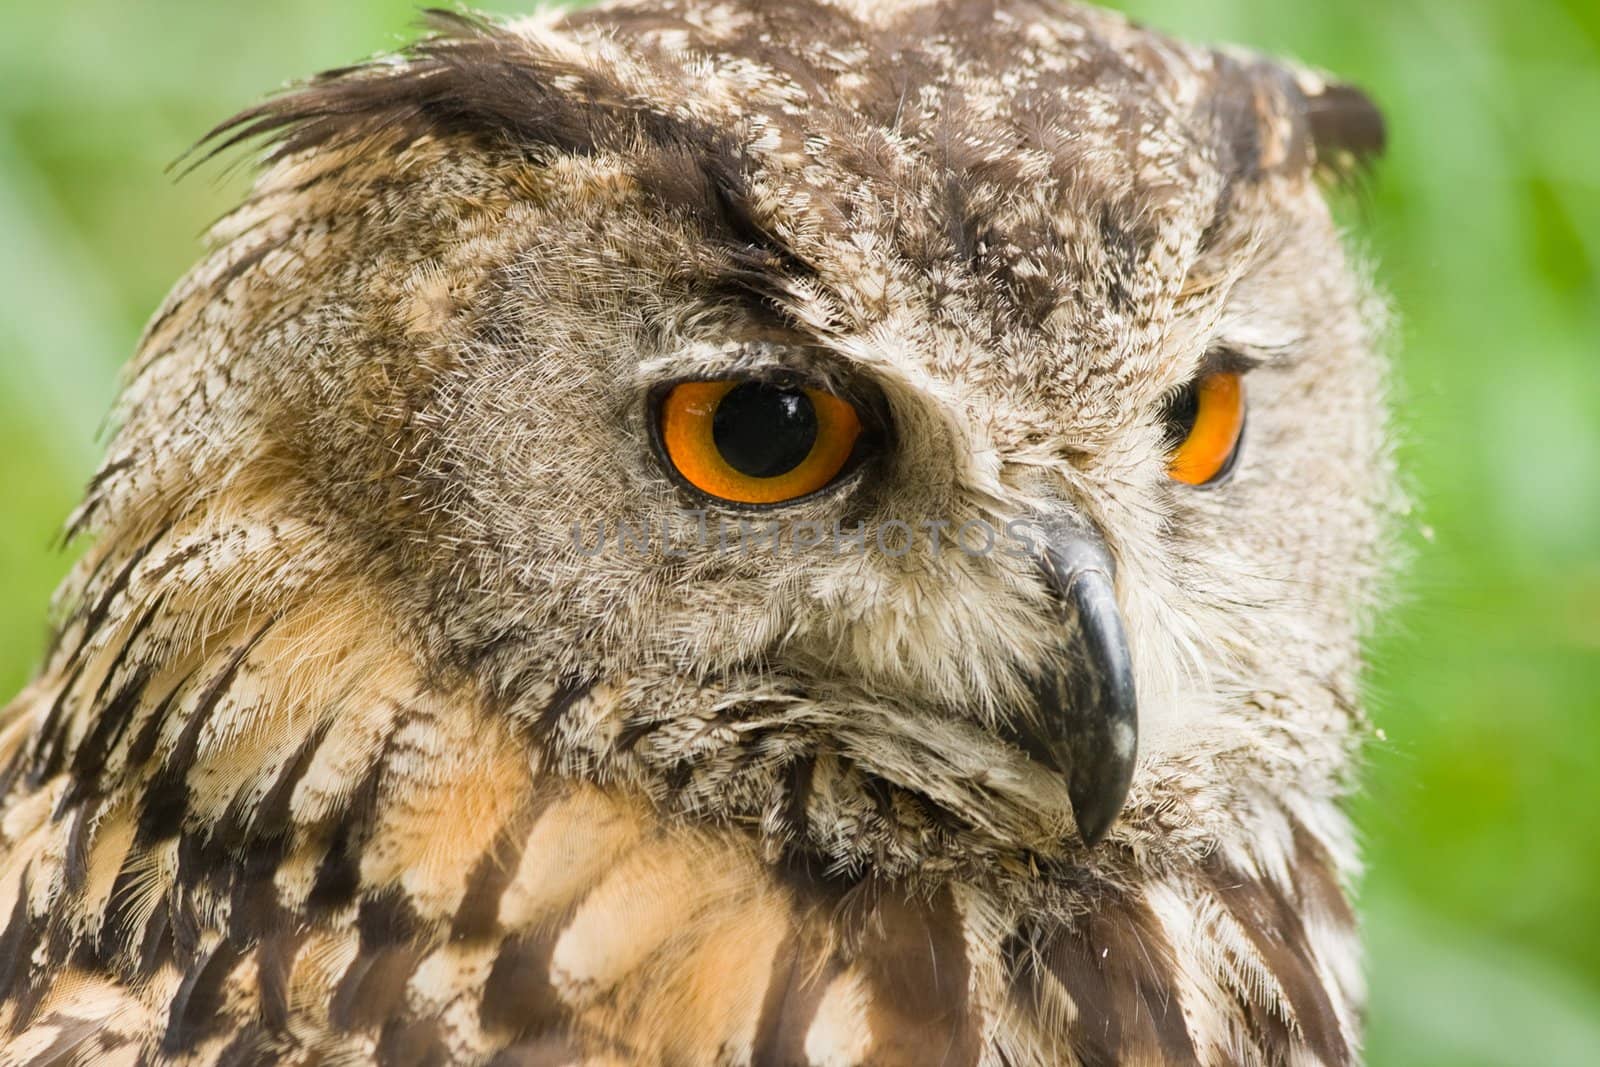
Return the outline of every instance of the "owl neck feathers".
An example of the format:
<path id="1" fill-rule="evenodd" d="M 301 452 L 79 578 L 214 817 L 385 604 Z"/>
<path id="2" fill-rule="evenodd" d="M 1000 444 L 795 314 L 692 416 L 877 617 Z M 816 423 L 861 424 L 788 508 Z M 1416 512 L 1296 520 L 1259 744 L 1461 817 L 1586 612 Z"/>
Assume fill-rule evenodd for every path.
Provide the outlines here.
<path id="1" fill-rule="evenodd" d="M 69 583 L 69 609 L 45 674 L 12 708 L 0 744 L 10 805 L 26 793 L 49 799 L 32 838 L 12 832 L 6 869 L 36 877 L 57 848 L 55 899 L 71 903 L 71 921 L 31 927 L 56 953 L 87 945 L 109 968 L 139 971 L 172 959 L 181 978 L 221 951 L 290 951 L 281 940 L 309 922 L 320 938 L 411 945 L 412 964 L 458 938 L 486 945 L 479 1014 L 523 1034 L 528 996 L 544 997 L 550 1017 L 617 1033 L 652 1001 L 637 972 L 649 960 L 584 942 L 621 921 L 642 942 L 684 930 L 666 953 L 683 969 L 731 965 L 728 947 L 758 928 L 738 966 L 767 994 L 750 1026 L 758 1064 L 794 1062 L 808 1042 L 836 1041 L 846 1063 L 976 1063 L 991 1034 L 1008 1033 L 1005 1063 L 1055 1063 L 1068 1048 L 1079 1062 L 1351 1062 L 1359 991 L 1351 914 L 1334 873 L 1343 827 L 1327 811 L 1262 803 L 1252 833 L 1174 864 L 1115 848 L 1094 867 L 1059 867 L 1028 880 L 838 878 L 758 845 L 758 833 L 663 819 L 648 802 L 550 775 L 546 750 L 528 741 L 526 717 L 499 714 L 474 689 L 430 685 L 379 602 L 311 524 L 297 520 L 267 480 L 163 518 L 109 530 Z M 551 722 L 596 699 L 587 688 L 551 684 L 541 707 Z M 10 964 L 0 994 L 40 1001 L 45 973 Z M 563 885 L 548 884 L 525 859 L 553 848 Z M 347 975 L 329 977 L 328 997 L 379 997 Z M 131 870 L 156 908 L 129 910 Z M 189 917 L 161 941 L 162 908 L 180 908 Z M 637 883 L 615 886 L 614 870 L 632 871 Z M 549 826 L 557 811 L 573 821 L 567 830 Z"/>

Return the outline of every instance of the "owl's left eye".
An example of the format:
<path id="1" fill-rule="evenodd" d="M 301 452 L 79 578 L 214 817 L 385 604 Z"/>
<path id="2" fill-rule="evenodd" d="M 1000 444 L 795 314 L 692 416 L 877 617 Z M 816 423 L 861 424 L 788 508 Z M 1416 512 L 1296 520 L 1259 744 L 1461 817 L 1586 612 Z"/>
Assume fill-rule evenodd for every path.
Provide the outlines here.
<path id="1" fill-rule="evenodd" d="M 824 489 L 839 477 L 857 451 L 862 435 L 862 420 L 852 403 L 823 390 L 797 384 L 748 379 L 679 382 L 661 398 L 655 414 L 658 443 L 675 472 L 694 489 L 717 499 L 742 505 L 767 506 L 795 501 Z"/>
<path id="2" fill-rule="evenodd" d="M 1164 413 L 1170 449 L 1167 473 L 1175 480 L 1198 488 L 1219 484 L 1227 478 L 1235 465 L 1244 430 L 1246 409 L 1243 375 L 1237 371 L 1220 370 L 1206 373 L 1188 384 L 1168 402 Z"/>

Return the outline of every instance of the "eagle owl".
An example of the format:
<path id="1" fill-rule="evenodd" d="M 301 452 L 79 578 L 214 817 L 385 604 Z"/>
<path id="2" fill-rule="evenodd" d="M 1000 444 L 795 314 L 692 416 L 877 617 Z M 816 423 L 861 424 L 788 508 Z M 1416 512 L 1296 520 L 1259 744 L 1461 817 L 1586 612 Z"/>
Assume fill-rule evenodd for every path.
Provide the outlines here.
<path id="1" fill-rule="evenodd" d="M 0 1063 L 19 1064 L 907 1065 L 1342 1064 L 1358 1060 L 1363 983 L 1346 885 L 1357 864 L 1341 801 L 1359 735 L 1359 638 L 1382 579 L 1392 493 L 1382 399 L 1381 306 L 1343 249 L 1323 191 L 1382 149 L 1382 119 L 1358 90 L 1245 52 L 1190 47 L 1104 12 L 1053 0 L 633 0 L 506 23 L 445 14 L 404 54 L 325 74 L 214 130 L 210 147 L 260 146 L 261 177 L 148 327 L 124 387 L 109 452 L 69 527 L 91 544 L 59 597 L 52 651 L 0 723 Z"/>

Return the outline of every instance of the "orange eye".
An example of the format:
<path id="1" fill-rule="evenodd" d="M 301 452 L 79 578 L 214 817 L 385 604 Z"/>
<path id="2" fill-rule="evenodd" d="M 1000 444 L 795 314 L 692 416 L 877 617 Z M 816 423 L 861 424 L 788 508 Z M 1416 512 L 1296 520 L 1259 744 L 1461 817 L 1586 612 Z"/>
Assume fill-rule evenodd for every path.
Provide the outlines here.
<path id="1" fill-rule="evenodd" d="M 657 414 L 661 446 L 678 474 L 695 489 L 722 500 L 749 505 L 771 505 L 795 500 L 820 490 L 832 482 L 854 454 L 863 426 L 853 405 L 820 389 L 750 380 L 714 380 L 678 384 L 663 398 Z"/>
<path id="2" fill-rule="evenodd" d="M 1173 479 L 1194 486 L 1216 484 L 1232 470 L 1244 428 L 1246 407 L 1241 373 L 1220 371 L 1207 374 L 1188 385 L 1168 406 L 1166 413 L 1170 440 L 1174 447 L 1169 460 L 1168 472 Z"/>

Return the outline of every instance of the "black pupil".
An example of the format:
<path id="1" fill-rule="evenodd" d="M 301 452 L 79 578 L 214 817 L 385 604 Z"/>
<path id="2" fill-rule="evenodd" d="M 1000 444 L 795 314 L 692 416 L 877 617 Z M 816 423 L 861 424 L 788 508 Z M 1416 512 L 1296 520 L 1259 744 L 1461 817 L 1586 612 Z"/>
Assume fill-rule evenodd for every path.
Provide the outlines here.
<path id="1" fill-rule="evenodd" d="M 723 459 L 738 472 L 754 478 L 773 478 L 795 469 L 809 456 L 816 442 L 818 426 L 814 405 L 804 391 L 761 383 L 745 383 L 734 388 L 722 399 L 713 418 L 712 433 L 714 442 Z"/>
<path id="2" fill-rule="evenodd" d="M 1163 417 L 1166 428 L 1166 442 L 1169 448 L 1176 448 L 1187 440 L 1194 428 L 1199 412 L 1199 391 L 1196 383 L 1191 382 L 1168 402 L 1163 412 Z"/>

